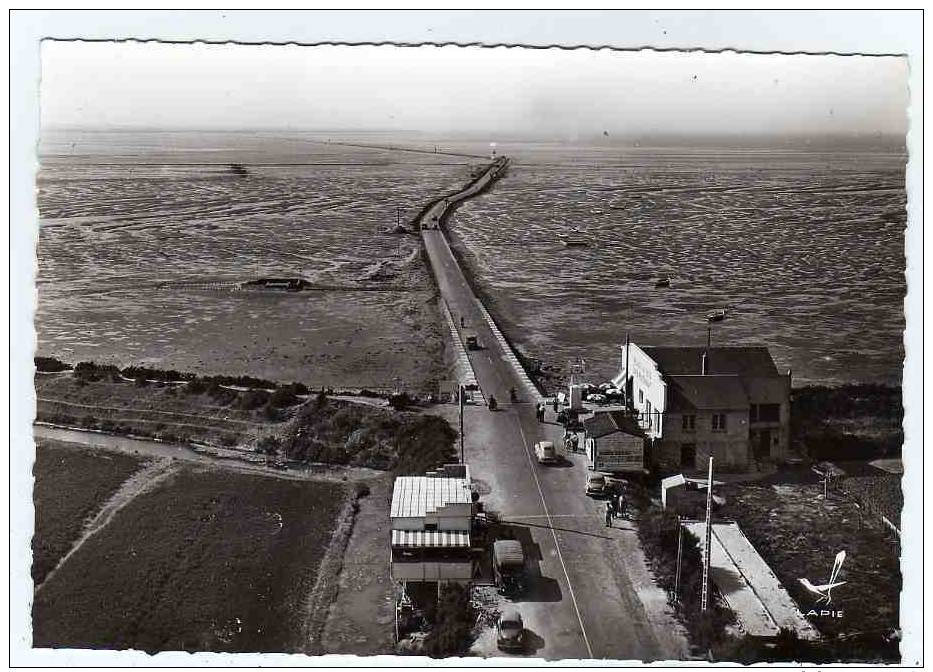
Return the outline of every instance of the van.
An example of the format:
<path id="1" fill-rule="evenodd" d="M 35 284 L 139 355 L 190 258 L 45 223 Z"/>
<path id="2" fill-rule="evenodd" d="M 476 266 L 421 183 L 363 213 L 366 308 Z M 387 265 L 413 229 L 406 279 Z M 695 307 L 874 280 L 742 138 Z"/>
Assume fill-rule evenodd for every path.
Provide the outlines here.
<path id="1" fill-rule="evenodd" d="M 495 581 L 499 594 L 513 594 L 521 592 L 524 586 L 524 563 L 524 553 L 520 542 L 516 540 L 496 540 L 493 545 L 493 565 Z"/>

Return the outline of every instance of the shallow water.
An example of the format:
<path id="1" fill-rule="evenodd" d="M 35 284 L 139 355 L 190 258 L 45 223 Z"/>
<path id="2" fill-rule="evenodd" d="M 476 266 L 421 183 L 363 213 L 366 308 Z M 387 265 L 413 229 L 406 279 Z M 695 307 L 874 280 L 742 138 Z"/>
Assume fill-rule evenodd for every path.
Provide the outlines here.
<path id="1" fill-rule="evenodd" d="M 762 343 L 770 348 L 779 368 L 793 370 L 795 383 L 900 382 L 902 372 L 905 282 L 904 231 L 906 223 L 903 156 L 885 153 L 692 150 L 577 148 L 516 148 L 517 161 L 493 191 L 462 206 L 452 224 L 485 288 L 495 299 L 513 337 L 527 353 L 559 366 L 583 356 L 594 379 L 615 374 L 626 331 L 637 344 L 700 345 L 706 341 L 706 312 L 726 307 L 728 319 L 713 325 L 712 340 L 717 344 Z M 591 246 L 566 249 L 556 236 L 571 226 L 580 227 Z M 655 288 L 657 278 L 670 277 L 670 288 Z"/>
<path id="2" fill-rule="evenodd" d="M 286 294 L 178 288 L 177 283 L 247 280 L 257 276 L 302 276 L 308 280 L 339 285 L 366 281 L 387 264 L 399 270 L 392 286 L 431 294 L 424 280 L 412 287 L 407 274 L 416 270 L 417 237 L 384 234 L 384 230 L 414 217 L 427 199 L 466 182 L 475 159 L 338 146 L 305 135 L 161 133 L 48 133 L 43 144 L 38 200 L 40 211 L 37 330 L 39 352 L 72 361 L 89 359 L 127 364 L 136 363 L 203 372 L 248 374 L 271 379 L 380 387 L 393 385 L 394 378 L 429 377 L 431 358 L 407 367 L 393 365 L 399 345 L 414 342 L 419 328 L 404 312 L 416 295 L 403 292 L 309 292 Z M 347 380 L 333 381 L 334 357 L 348 369 Z M 245 163 L 250 174 L 241 178 L 226 163 Z"/>
<path id="3" fill-rule="evenodd" d="M 879 153 L 601 147 L 499 142 L 498 150 L 515 158 L 511 169 L 492 191 L 461 206 L 451 224 L 514 340 L 529 354 L 561 366 L 582 355 L 594 379 L 614 373 L 626 331 L 640 344 L 702 344 L 706 338 L 705 312 L 725 306 L 729 318 L 712 326 L 716 344 L 761 343 L 769 346 L 780 368 L 792 368 L 795 382 L 900 381 L 903 356 L 904 228 L 906 223 L 903 155 Z M 39 352 L 71 360 L 92 359 L 317 383 L 323 367 L 348 372 L 356 385 L 386 386 L 407 373 L 397 364 L 420 333 L 406 317 L 413 305 L 403 293 L 332 292 L 291 295 L 216 291 L 167 291 L 159 283 L 201 280 L 233 281 L 260 275 L 295 275 L 336 284 L 364 279 L 383 262 L 402 259 L 414 249 L 415 239 L 378 233 L 395 224 L 397 207 L 406 222 L 429 198 L 466 182 L 476 157 L 366 149 L 328 143 L 328 137 L 286 133 L 58 133 L 46 133 L 41 146 L 38 334 Z M 433 140 L 372 134 L 332 140 L 433 149 Z M 566 249 L 556 236 L 570 226 L 580 227 L 592 244 L 588 248 Z M 485 154 L 488 142 L 443 142 L 440 151 Z M 249 177 L 237 177 L 226 164 L 248 164 Z M 671 288 L 654 288 L 658 276 L 670 276 Z M 417 375 L 430 375 L 427 360 Z M 430 292 L 422 279 L 414 289 Z"/>

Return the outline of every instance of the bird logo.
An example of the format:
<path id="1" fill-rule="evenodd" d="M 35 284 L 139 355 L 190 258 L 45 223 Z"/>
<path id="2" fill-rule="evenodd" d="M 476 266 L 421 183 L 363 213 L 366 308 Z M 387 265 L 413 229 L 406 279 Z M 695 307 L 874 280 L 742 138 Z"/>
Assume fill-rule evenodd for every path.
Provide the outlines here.
<path id="1" fill-rule="evenodd" d="M 808 579 L 804 578 L 798 579 L 805 588 L 818 596 L 817 603 L 824 602 L 828 605 L 831 601 L 831 595 L 832 589 L 838 586 L 844 585 L 847 581 L 836 581 L 846 556 L 845 550 L 841 550 L 836 556 L 828 583 L 817 585 L 813 585 Z"/>

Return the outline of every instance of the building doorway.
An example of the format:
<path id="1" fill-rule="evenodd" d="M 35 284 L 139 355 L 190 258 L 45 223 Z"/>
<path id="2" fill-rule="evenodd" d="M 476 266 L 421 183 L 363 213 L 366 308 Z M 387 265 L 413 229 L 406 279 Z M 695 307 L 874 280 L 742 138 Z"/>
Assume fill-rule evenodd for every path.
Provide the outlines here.
<path id="1" fill-rule="evenodd" d="M 683 443 L 680 448 L 680 467 L 685 468 L 694 469 L 696 464 L 696 444 L 692 443 Z"/>
<path id="2" fill-rule="evenodd" d="M 760 459 L 769 458 L 771 454 L 771 429 L 761 429 L 753 439 L 753 454 L 756 459 Z"/>

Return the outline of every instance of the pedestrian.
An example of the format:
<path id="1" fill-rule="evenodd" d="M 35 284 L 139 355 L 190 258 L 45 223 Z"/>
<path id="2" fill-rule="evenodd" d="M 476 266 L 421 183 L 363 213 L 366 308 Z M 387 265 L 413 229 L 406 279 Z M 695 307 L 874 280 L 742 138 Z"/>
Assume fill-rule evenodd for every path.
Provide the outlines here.
<path id="1" fill-rule="evenodd" d="M 571 437 L 571 447 L 573 452 L 576 453 L 578 450 L 579 442 L 579 438 L 577 434 L 573 433 Z"/>
<path id="2" fill-rule="evenodd" d="M 605 525 L 608 527 L 612 527 L 613 507 L 612 502 L 607 502 L 605 512 Z"/>
<path id="3" fill-rule="evenodd" d="M 558 412 L 558 402 L 556 396 L 553 401 L 553 410 L 555 414 Z"/>
<path id="4" fill-rule="evenodd" d="M 625 505 L 623 493 L 620 492 L 617 497 L 617 502 L 616 506 L 617 512 L 617 516 L 620 518 L 624 518 L 625 512 Z"/>
<path id="5" fill-rule="evenodd" d="M 462 316 L 460 316 L 460 325 L 462 329 L 465 326 L 464 317 Z"/>

